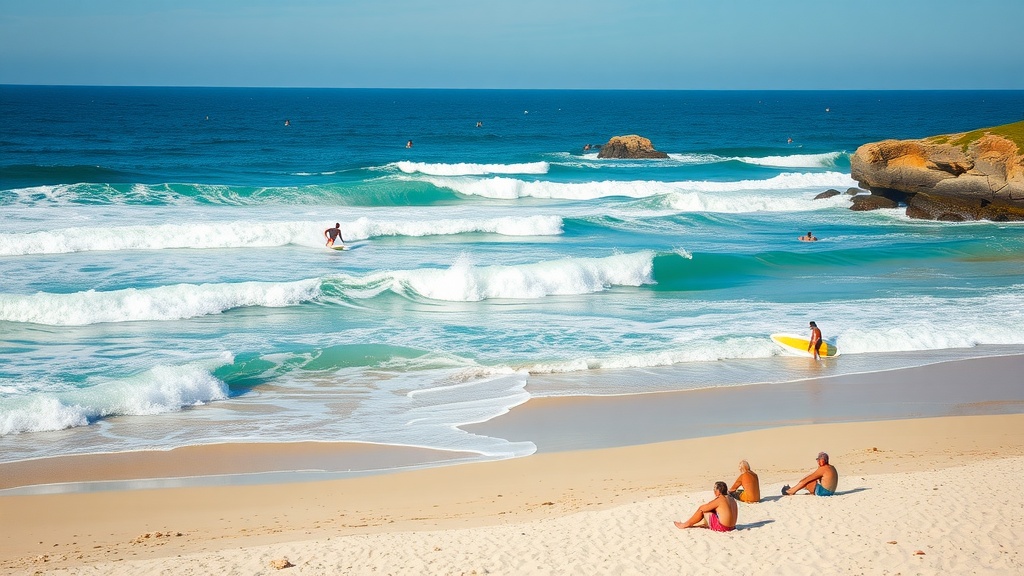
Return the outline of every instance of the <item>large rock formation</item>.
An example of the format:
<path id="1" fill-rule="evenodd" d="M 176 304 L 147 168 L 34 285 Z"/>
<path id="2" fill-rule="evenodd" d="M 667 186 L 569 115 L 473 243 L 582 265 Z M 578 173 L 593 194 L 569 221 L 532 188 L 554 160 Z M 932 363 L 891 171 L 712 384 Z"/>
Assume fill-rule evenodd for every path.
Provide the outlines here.
<path id="1" fill-rule="evenodd" d="M 914 218 L 954 221 L 985 219 L 997 221 L 1024 220 L 1024 121 L 965 133 L 931 137 L 919 140 L 890 140 L 866 144 L 858 148 L 851 160 L 851 176 L 872 193 L 907 205 L 907 215 Z"/>
<path id="2" fill-rule="evenodd" d="M 603 145 L 598 155 L 599 158 L 669 158 L 666 153 L 655 150 L 650 140 L 646 138 L 636 135 L 627 135 L 625 136 L 615 136 L 610 139 L 607 144 Z"/>

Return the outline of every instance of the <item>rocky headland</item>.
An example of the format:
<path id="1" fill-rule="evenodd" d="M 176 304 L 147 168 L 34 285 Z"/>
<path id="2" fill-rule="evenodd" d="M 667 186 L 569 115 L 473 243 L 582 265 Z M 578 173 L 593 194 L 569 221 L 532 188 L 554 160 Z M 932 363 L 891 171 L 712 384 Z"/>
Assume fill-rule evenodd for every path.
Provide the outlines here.
<path id="1" fill-rule="evenodd" d="M 1024 221 L 1024 121 L 1015 123 L 963 133 L 935 136 L 917 140 L 888 140 L 862 145 L 851 158 L 851 177 L 872 194 L 854 196 L 852 210 L 865 210 L 906 204 L 907 215 L 913 218 L 952 221 L 965 221 L 969 220 Z"/>
<path id="2" fill-rule="evenodd" d="M 607 143 L 602 146 L 598 155 L 599 158 L 617 158 L 626 159 L 649 158 L 669 158 L 666 153 L 655 150 L 652 143 L 649 139 L 636 135 L 626 135 L 624 136 L 614 136 Z"/>

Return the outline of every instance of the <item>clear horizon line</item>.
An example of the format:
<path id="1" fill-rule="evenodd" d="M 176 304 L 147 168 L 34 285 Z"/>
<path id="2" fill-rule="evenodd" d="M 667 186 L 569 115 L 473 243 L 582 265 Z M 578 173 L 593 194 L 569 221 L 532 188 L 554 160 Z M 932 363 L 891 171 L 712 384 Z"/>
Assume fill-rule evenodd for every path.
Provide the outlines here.
<path id="1" fill-rule="evenodd" d="M 474 91 L 564 91 L 587 92 L 1023 92 L 1024 88 L 556 88 L 548 87 L 544 88 L 458 87 L 403 87 L 371 86 L 362 87 L 320 86 L 281 86 L 235 85 L 171 84 L 47 84 L 5 83 L 0 81 L 0 87 L 132 88 L 229 89 L 303 90 L 391 90 Z"/>

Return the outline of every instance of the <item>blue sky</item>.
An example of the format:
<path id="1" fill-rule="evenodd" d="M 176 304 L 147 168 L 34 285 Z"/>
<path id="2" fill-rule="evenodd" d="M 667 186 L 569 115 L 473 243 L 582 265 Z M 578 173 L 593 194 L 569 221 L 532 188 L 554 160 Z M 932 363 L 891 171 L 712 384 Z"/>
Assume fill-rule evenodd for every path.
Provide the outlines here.
<path id="1" fill-rule="evenodd" d="M 1024 0 L 861 0 L 857 2 L 813 0 L 426 0 L 0 0 L 0 84 L 370 87 L 646 89 L 1024 89 Z"/>

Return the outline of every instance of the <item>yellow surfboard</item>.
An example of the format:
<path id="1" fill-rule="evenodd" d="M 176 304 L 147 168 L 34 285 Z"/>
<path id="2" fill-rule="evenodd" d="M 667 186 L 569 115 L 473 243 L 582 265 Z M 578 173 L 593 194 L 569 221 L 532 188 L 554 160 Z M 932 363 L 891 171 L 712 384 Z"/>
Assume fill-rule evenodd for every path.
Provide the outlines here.
<path id="1" fill-rule="evenodd" d="M 797 355 L 809 357 L 813 357 L 813 355 L 809 350 L 810 342 L 809 338 L 792 334 L 780 333 L 770 335 L 771 339 L 776 343 L 783 347 L 786 352 Z M 829 342 L 822 340 L 818 349 L 820 357 L 834 357 L 841 354 L 835 345 Z"/>

